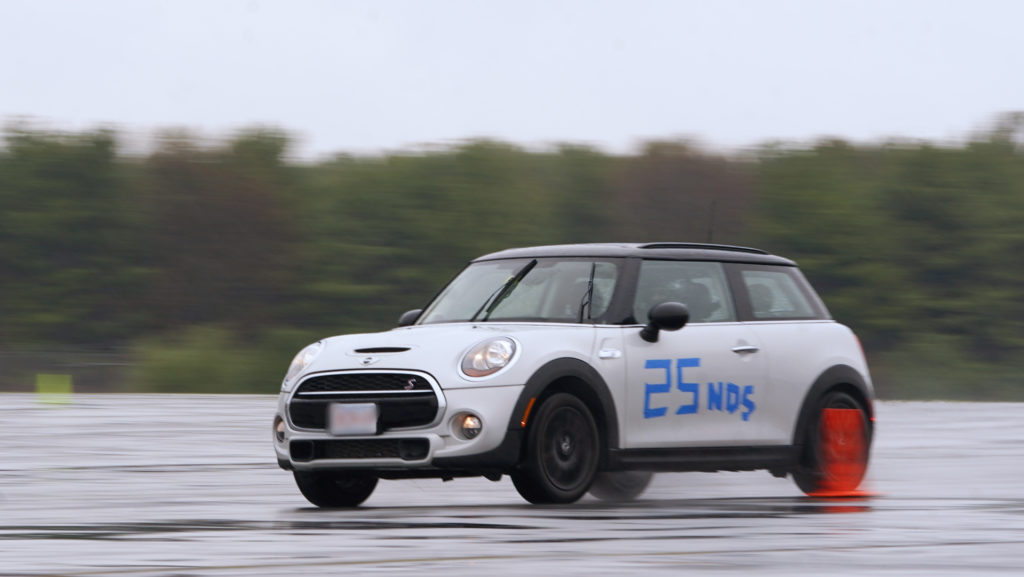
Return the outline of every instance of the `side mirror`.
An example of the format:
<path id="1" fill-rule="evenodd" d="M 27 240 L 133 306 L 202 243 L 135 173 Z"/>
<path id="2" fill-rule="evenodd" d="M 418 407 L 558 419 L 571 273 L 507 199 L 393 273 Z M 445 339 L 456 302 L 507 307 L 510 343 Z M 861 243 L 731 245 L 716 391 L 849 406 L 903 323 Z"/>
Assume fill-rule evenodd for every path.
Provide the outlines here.
<path id="1" fill-rule="evenodd" d="M 405 312 L 401 315 L 398 321 L 398 326 L 401 327 L 408 326 L 414 324 L 418 319 L 422 312 L 422 309 L 416 309 Z"/>
<path id="2" fill-rule="evenodd" d="M 649 322 L 641 331 L 640 335 L 643 340 L 653 343 L 658 341 L 660 330 L 674 331 L 680 329 L 689 321 L 689 313 L 687 308 L 684 304 L 677 302 L 664 302 L 652 307 L 648 314 Z"/>

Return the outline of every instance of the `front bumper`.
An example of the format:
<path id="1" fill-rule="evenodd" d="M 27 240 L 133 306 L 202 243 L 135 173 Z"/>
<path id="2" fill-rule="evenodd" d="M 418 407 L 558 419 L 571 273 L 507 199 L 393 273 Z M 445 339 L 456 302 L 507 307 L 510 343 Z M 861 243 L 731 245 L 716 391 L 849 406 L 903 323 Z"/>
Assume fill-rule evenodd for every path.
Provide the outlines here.
<path id="1" fill-rule="evenodd" d="M 520 385 L 490 385 L 473 388 L 438 390 L 439 402 L 438 415 L 430 424 L 419 427 L 391 428 L 377 435 L 361 436 L 334 436 L 323 430 L 297 427 L 290 418 L 289 405 L 295 392 L 280 394 L 277 414 L 284 418 L 283 438 L 274 437 L 274 446 L 279 466 L 291 470 L 347 469 L 375 471 L 384 476 L 446 476 L 453 473 L 480 474 L 506 470 L 517 463 L 522 432 L 517 423 L 511 426 L 513 409 L 524 387 Z M 470 441 L 454 435 L 452 421 L 455 416 L 468 411 L 478 416 L 482 424 L 480 434 Z"/>

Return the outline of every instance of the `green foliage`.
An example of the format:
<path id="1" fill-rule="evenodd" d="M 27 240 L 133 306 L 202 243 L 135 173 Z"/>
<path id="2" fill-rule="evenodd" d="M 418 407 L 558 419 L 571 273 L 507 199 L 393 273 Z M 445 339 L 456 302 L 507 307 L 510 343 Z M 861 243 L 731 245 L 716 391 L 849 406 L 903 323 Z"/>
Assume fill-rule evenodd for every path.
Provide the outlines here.
<path id="1" fill-rule="evenodd" d="M 244 344 L 230 329 L 213 326 L 193 326 L 174 334 L 146 339 L 137 345 L 135 353 L 138 362 L 130 376 L 133 390 L 169 393 L 276 393 L 289 363 L 298 350 L 316 339 L 301 331 L 282 329 L 268 331 Z"/>
<path id="2" fill-rule="evenodd" d="M 405 310 L 421 307 L 469 260 L 481 254 L 509 247 L 600 238 L 599 217 L 586 218 L 606 210 L 599 199 L 585 198 L 573 203 L 571 194 L 583 197 L 601 169 L 595 152 L 567 148 L 554 155 L 529 153 L 511 145 L 481 141 L 437 151 L 362 159 L 342 158 L 308 170 L 299 217 L 306 240 L 301 278 L 306 279 L 300 315 L 304 322 L 331 322 L 326 328 L 386 328 Z M 337 311 L 325 317 L 324 311 Z"/>
<path id="3" fill-rule="evenodd" d="M 1024 401 L 1024 389 L 1021 385 L 1021 375 L 1024 370 L 1024 355 L 995 364 L 971 353 L 970 340 L 955 335 L 928 333 L 907 336 L 899 348 L 888 351 L 881 351 L 872 356 L 872 372 L 879 394 L 885 398 L 916 399 L 942 398 L 946 399 Z"/>
<path id="4" fill-rule="evenodd" d="M 115 136 L 107 130 L 70 135 L 17 128 L 8 131 L 0 161 L 0 302 L 0 343 L 42 344 L 62 341 L 72 334 L 79 341 L 107 340 L 138 325 L 139 319 L 132 308 L 138 304 L 131 299 L 147 281 L 148 273 L 132 240 L 140 234 L 139 209 L 127 191 L 117 163 Z"/>
<path id="5" fill-rule="evenodd" d="M 768 154 L 761 164 L 758 234 L 766 247 L 798 259 L 837 317 L 857 329 L 870 352 L 910 347 L 919 334 L 954 336 L 968 358 L 994 363 L 1019 358 L 1024 351 L 1024 311 L 1018 295 L 1024 290 L 1024 267 L 1021 223 L 1024 219 L 1024 157 L 1012 144 L 991 140 L 974 142 L 958 148 L 925 145 L 858 148 L 842 143 L 825 143 L 811 150 Z"/>
<path id="6" fill-rule="evenodd" d="M 142 240 L 155 273 L 145 297 L 152 311 L 151 319 L 160 330 L 176 330 L 193 324 L 227 323 L 243 334 L 267 325 L 287 321 L 277 303 L 293 300 L 297 241 L 295 235 L 296 218 L 289 205 L 290 177 L 282 159 L 286 146 L 279 135 L 246 132 L 223 148 L 204 150 L 182 137 L 164 139 L 161 149 L 147 160 L 144 187 L 146 214 L 150 226 Z"/>
<path id="7" fill-rule="evenodd" d="M 567 145 L 540 152 L 486 139 L 438 148 L 304 164 L 289 161 L 290 135 L 267 126 L 241 131 L 225 142 L 207 144 L 186 133 L 165 133 L 156 152 L 143 159 L 118 156 L 116 134 L 103 130 L 66 134 L 18 126 L 7 129 L 0 152 L 0 353 L 20 347 L 135 351 L 134 387 L 160 391 L 274 391 L 292 354 L 307 343 L 330 334 L 387 329 L 404 310 L 422 307 L 470 258 L 507 247 L 570 242 L 664 240 L 708 241 L 759 246 L 799 261 L 837 319 L 853 327 L 862 339 L 883 397 L 1024 398 L 1024 298 L 1024 114 L 1001 117 L 994 130 L 964 144 L 894 143 L 864 146 L 831 140 L 807 147 L 769 147 L 742 159 L 711 155 L 683 142 L 653 142 L 636 155 L 613 156 L 585 146 Z"/>
<path id="8" fill-rule="evenodd" d="M 672 142 L 649 143 L 641 155 L 624 159 L 620 169 L 615 173 L 613 199 L 607 206 L 614 218 L 610 219 L 615 237 L 636 241 L 666 241 L 679 240 L 741 244 L 747 241 L 753 182 L 750 168 L 746 163 L 708 155 L 684 143 Z"/>

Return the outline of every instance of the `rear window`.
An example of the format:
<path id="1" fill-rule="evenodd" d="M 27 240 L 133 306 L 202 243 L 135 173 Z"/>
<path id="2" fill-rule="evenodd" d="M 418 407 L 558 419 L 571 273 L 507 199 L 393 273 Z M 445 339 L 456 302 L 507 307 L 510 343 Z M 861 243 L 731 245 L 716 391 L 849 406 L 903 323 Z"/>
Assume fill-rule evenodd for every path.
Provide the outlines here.
<path id="1" fill-rule="evenodd" d="M 747 294 L 752 320 L 778 320 L 819 319 L 828 318 L 823 306 L 796 269 L 789 267 L 757 266 L 740 270 L 740 277 Z"/>

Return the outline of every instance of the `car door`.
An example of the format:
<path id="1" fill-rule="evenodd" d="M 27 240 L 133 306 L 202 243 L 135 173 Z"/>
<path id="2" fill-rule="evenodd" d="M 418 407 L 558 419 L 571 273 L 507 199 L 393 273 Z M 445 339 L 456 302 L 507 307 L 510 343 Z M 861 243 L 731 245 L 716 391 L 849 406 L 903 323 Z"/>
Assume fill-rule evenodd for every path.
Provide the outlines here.
<path id="1" fill-rule="evenodd" d="M 764 372 L 772 390 L 772 396 L 764 401 L 761 437 L 767 442 L 782 444 L 791 442 L 798 413 L 804 398 L 816 378 L 850 349 L 851 334 L 849 330 L 830 319 L 823 304 L 796 267 L 734 263 L 727 266 L 727 275 L 731 273 L 739 318 L 768 349 L 763 351 L 767 363 Z"/>
<path id="2" fill-rule="evenodd" d="M 765 360 L 755 332 L 738 321 L 722 265 L 714 262 L 644 260 L 638 274 L 633 316 L 639 325 L 646 324 L 649 308 L 662 302 L 682 302 L 690 310 L 690 322 L 679 331 L 661 331 L 657 342 L 648 342 L 641 338 L 639 327 L 626 329 L 624 344 L 626 360 L 626 444 L 627 448 L 690 446 L 717 446 L 761 444 L 759 403 L 770 393 L 763 379 Z"/>

